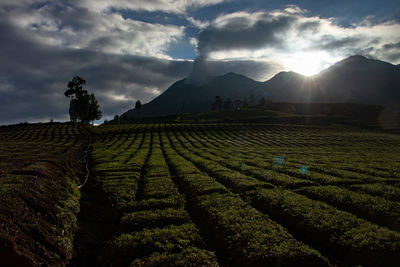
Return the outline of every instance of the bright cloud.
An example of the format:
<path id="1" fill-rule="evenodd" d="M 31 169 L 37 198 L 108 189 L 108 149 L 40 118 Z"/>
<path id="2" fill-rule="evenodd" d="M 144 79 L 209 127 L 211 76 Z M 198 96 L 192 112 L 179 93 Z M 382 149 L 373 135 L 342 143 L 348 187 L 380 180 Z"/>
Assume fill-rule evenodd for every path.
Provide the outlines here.
<path id="1" fill-rule="evenodd" d="M 23 30 L 34 39 L 46 45 L 53 45 L 66 48 L 87 49 L 109 53 L 125 54 L 149 56 L 153 56 L 161 58 L 168 58 L 166 52 L 170 44 L 179 41 L 184 35 L 184 26 L 155 24 L 124 18 L 121 14 L 115 13 L 95 13 L 86 8 L 52 5 L 51 4 L 32 9 L 28 12 L 24 9 L 12 10 L 6 15 L 11 23 Z"/>
<path id="2" fill-rule="evenodd" d="M 76 4 L 79 5 L 90 8 L 94 8 L 98 11 L 107 11 L 111 9 L 118 9 L 144 11 L 148 11 L 152 12 L 157 11 L 161 11 L 171 13 L 177 13 L 181 14 L 185 13 L 189 10 L 196 9 L 207 6 L 218 4 L 230 1 L 224 0 L 84 0 L 82 1 L 76 1 Z"/>
<path id="3" fill-rule="evenodd" d="M 211 22 L 209 27 L 200 32 L 197 44 L 198 58 L 196 62 L 207 60 L 227 60 L 262 59 L 278 63 L 286 69 L 309 75 L 315 74 L 339 60 L 350 55 L 359 54 L 390 61 L 394 63 L 400 63 L 400 46 L 396 46 L 400 41 L 400 23 L 392 21 L 373 25 L 368 19 L 347 27 L 339 26 L 330 18 L 323 18 L 316 16 L 310 16 L 308 12 L 295 6 L 290 6 L 285 9 L 279 10 L 256 12 L 251 13 L 244 11 L 221 15 Z M 202 68 L 195 68 L 195 70 L 202 70 Z M 204 77 L 203 73 L 200 77 Z"/>
<path id="4" fill-rule="evenodd" d="M 371 24 L 366 21 L 346 28 L 335 24 L 332 19 L 306 16 L 307 12 L 291 7 L 282 11 L 247 13 L 249 12 L 238 12 L 218 17 L 212 22 L 211 27 L 201 32 L 199 36 L 199 52 L 207 51 L 212 58 L 220 59 L 229 58 L 269 57 L 273 54 L 290 54 L 309 51 L 326 51 L 336 56 L 343 56 L 368 50 L 370 56 L 378 56 L 382 51 L 383 46 L 388 43 L 400 43 L 400 24 L 393 21 L 380 24 Z"/>

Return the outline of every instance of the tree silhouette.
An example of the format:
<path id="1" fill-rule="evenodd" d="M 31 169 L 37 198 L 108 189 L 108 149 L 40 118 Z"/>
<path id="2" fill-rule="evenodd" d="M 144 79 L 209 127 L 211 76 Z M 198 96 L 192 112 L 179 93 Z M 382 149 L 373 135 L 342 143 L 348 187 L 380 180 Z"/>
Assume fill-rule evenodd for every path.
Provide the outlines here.
<path id="1" fill-rule="evenodd" d="M 234 103 L 235 104 L 235 108 L 236 110 L 240 110 L 242 103 L 242 101 L 238 99 L 236 99 Z"/>
<path id="2" fill-rule="evenodd" d="M 74 94 L 77 98 L 82 95 L 87 94 L 87 91 L 83 89 L 82 85 L 86 84 L 86 81 L 80 77 L 79 76 L 75 76 L 71 81 L 69 81 L 67 85 L 68 89 L 65 93 L 64 92 L 65 96 L 70 97 L 70 96 L 74 97 Z"/>
<path id="3" fill-rule="evenodd" d="M 142 105 L 140 101 L 141 100 L 137 100 L 135 104 L 135 109 L 137 110 L 137 114 L 140 115 L 140 111 L 142 107 Z"/>
<path id="4" fill-rule="evenodd" d="M 249 106 L 251 107 L 255 105 L 255 98 L 253 94 L 251 94 L 249 98 L 248 105 Z"/>
<path id="5" fill-rule="evenodd" d="M 64 93 L 65 97 L 71 97 L 69 111 L 70 119 L 73 123 L 79 120 L 83 123 L 88 123 L 101 118 L 102 114 L 99 108 L 100 107 L 94 95 L 95 94 L 88 94 L 88 91 L 83 89 L 83 85 L 87 83 L 85 80 L 78 76 L 77 76 L 67 83 L 68 89 Z"/>
<path id="6" fill-rule="evenodd" d="M 246 97 L 244 97 L 242 101 L 242 108 L 248 108 L 249 106 L 249 104 Z"/>
<path id="7" fill-rule="evenodd" d="M 102 115 L 102 113 L 100 109 L 100 106 L 93 93 L 90 95 L 89 108 L 89 116 L 92 121 L 92 125 L 94 122 L 94 120 L 98 120 L 101 119 Z"/>
<path id="8" fill-rule="evenodd" d="M 119 115 L 115 115 L 114 118 L 114 123 L 116 124 L 120 124 L 120 116 Z"/>
<path id="9" fill-rule="evenodd" d="M 232 100 L 228 97 L 224 102 L 223 106 L 225 110 L 226 109 L 231 109 L 232 107 Z"/>
<path id="10" fill-rule="evenodd" d="M 260 100 L 260 102 L 259 102 L 262 107 L 265 106 L 266 102 L 265 98 L 263 96 Z"/>
<path id="11" fill-rule="evenodd" d="M 215 104 L 215 108 L 217 111 L 219 113 L 222 107 L 223 101 L 221 97 L 220 96 L 216 96 L 214 106 Z"/>

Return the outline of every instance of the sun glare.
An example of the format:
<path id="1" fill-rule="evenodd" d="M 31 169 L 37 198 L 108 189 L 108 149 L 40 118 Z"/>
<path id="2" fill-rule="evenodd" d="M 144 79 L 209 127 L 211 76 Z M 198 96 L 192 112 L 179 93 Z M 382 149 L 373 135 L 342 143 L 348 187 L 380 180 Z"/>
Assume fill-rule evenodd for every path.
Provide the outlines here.
<path id="1" fill-rule="evenodd" d="M 333 58 L 325 53 L 298 53 L 289 57 L 285 60 L 285 64 L 289 70 L 293 71 L 306 76 L 311 76 L 317 74 L 322 70 L 330 65 L 334 60 Z"/>

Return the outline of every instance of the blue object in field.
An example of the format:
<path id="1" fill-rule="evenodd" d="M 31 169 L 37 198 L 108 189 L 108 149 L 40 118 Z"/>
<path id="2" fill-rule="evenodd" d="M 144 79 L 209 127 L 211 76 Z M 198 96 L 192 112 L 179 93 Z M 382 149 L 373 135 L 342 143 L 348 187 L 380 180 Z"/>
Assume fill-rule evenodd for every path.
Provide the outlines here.
<path id="1" fill-rule="evenodd" d="M 308 174 L 308 167 L 304 165 L 300 168 L 300 173 L 304 175 Z"/>
<path id="2" fill-rule="evenodd" d="M 283 166 L 285 161 L 284 157 L 282 156 L 276 156 L 274 159 L 274 164 L 278 166 Z"/>
<path id="3" fill-rule="evenodd" d="M 266 95 L 267 97 L 267 92 L 265 90 L 263 93 L 264 98 Z"/>

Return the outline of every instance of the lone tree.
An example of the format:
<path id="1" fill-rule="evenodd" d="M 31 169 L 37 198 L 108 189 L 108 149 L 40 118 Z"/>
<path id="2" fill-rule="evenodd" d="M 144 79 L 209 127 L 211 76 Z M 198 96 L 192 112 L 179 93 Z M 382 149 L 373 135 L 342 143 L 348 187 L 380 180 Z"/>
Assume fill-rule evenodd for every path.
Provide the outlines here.
<path id="1" fill-rule="evenodd" d="M 88 91 L 83 89 L 83 85 L 86 84 L 86 81 L 80 77 L 76 76 L 67 84 L 68 89 L 65 91 L 64 95 L 71 98 L 70 103 L 69 111 L 70 119 L 73 123 L 79 120 L 83 123 L 88 123 L 92 121 L 100 119 L 102 116 L 101 110 L 99 109 L 100 107 L 94 95 L 95 94 L 88 94 Z"/>
<path id="2" fill-rule="evenodd" d="M 220 96 L 216 96 L 215 98 L 215 102 L 213 103 L 212 104 L 212 110 L 216 110 L 218 114 L 219 114 L 223 104 L 223 101 L 221 97 Z"/>
<path id="3" fill-rule="evenodd" d="M 89 110 L 89 115 L 93 125 L 94 121 L 94 120 L 98 120 L 101 119 L 102 115 L 102 113 L 100 109 L 100 104 L 99 106 L 98 102 L 93 93 L 90 95 Z"/>
<path id="4" fill-rule="evenodd" d="M 142 105 L 140 101 L 141 100 L 137 100 L 135 104 L 135 109 L 137 110 L 137 114 L 140 115 L 140 111 L 142 107 Z"/>

